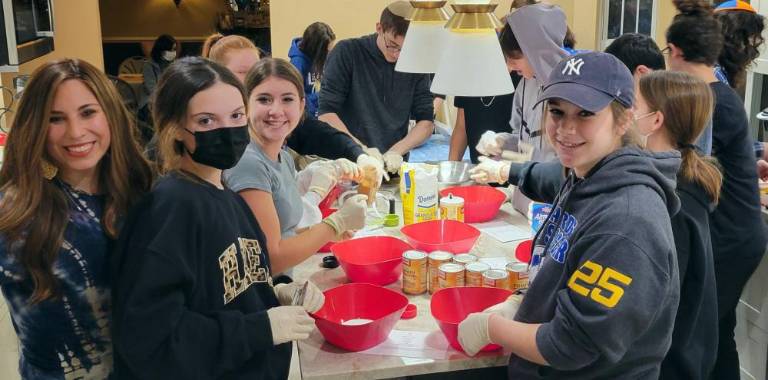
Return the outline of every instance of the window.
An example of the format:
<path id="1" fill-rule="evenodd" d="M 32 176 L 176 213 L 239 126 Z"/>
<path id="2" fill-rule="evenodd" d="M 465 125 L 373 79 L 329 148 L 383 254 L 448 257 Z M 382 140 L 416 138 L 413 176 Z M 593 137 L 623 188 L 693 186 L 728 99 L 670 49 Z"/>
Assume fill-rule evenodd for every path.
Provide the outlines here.
<path id="1" fill-rule="evenodd" d="M 607 46 L 614 39 L 626 33 L 639 33 L 647 35 L 652 35 L 654 31 L 656 2 L 655 0 L 603 0 L 604 8 L 603 15 L 603 47 Z"/>

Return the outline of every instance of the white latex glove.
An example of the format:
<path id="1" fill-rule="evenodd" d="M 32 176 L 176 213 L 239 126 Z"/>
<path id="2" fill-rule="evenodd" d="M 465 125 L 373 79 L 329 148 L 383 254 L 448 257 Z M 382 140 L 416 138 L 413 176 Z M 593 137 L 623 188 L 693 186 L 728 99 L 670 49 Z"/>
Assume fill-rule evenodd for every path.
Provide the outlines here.
<path id="1" fill-rule="evenodd" d="M 337 180 L 347 179 L 356 180 L 361 176 L 362 172 L 358 165 L 345 158 L 341 158 L 330 162 L 335 167 L 337 176 Z"/>
<path id="2" fill-rule="evenodd" d="M 377 149 L 379 148 L 372 148 L 364 146 L 363 145 L 363 149 L 364 153 L 379 161 L 383 163 L 383 158 L 381 152 Z"/>
<path id="3" fill-rule="evenodd" d="M 310 183 L 308 188 L 308 192 L 313 192 L 320 196 L 321 200 L 325 198 L 330 190 L 337 184 L 337 177 L 335 172 L 335 168 L 331 165 L 318 165 L 317 167 L 313 168 Z"/>
<path id="4" fill-rule="evenodd" d="M 313 282 L 308 282 L 305 294 L 304 295 L 304 301 L 302 305 L 292 305 L 294 295 L 298 290 L 304 286 L 304 283 L 295 282 L 288 284 L 279 284 L 274 287 L 274 291 L 280 304 L 284 306 L 302 306 L 308 313 L 313 313 L 320 309 L 323 306 L 325 298 L 323 293 Z"/>
<path id="5" fill-rule="evenodd" d="M 479 183 L 503 183 L 507 181 L 509 177 L 510 163 L 507 161 L 498 161 L 487 157 L 481 156 L 479 159 L 480 163 L 469 171 L 471 179 Z"/>
<path id="6" fill-rule="evenodd" d="M 370 155 L 364 153 L 357 157 L 357 165 L 363 174 L 368 168 L 373 168 L 376 170 L 377 176 L 380 179 L 378 183 L 380 186 L 382 177 L 387 177 L 384 168 L 384 164 L 383 159 L 380 154 L 379 157 L 382 159 L 378 159 Z"/>
<path id="7" fill-rule="evenodd" d="M 485 309 L 483 312 L 488 313 L 496 314 L 508 319 L 512 320 L 517 312 L 523 299 L 523 295 L 516 294 L 511 296 L 505 301 Z"/>
<path id="8" fill-rule="evenodd" d="M 335 230 L 337 238 L 347 231 L 361 229 L 365 226 L 365 220 L 367 205 L 367 196 L 362 194 L 356 194 L 345 201 L 340 209 L 324 219 L 323 222 L 331 226 Z"/>
<path id="9" fill-rule="evenodd" d="M 315 326 L 314 319 L 309 316 L 303 307 L 299 306 L 280 306 L 268 309 L 267 314 L 269 319 L 272 334 L 273 344 L 277 345 L 291 341 L 307 339 Z"/>
<path id="10" fill-rule="evenodd" d="M 383 155 L 383 159 L 385 163 L 385 168 L 388 173 L 397 173 L 400 169 L 403 162 L 403 157 L 398 153 L 392 151 L 388 151 Z"/>
<path id="11" fill-rule="evenodd" d="M 492 342 L 491 341 L 488 330 L 488 321 L 491 315 L 490 313 L 486 313 L 472 313 L 463 321 L 459 324 L 458 331 L 458 339 L 461 346 L 468 356 L 474 356 L 484 347 Z"/>
<path id="12" fill-rule="evenodd" d="M 480 154 L 490 156 L 500 156 L 503 150 L 510 150 L 517 151 L 517 146 L 518 138 L 510 133 L 497 133 L 493 131 L 487 131 L 482 134 L 476 148 L 476 149 Z"/>
<path id="13" fill-rule="evenodd" d="M 533 145 L 523 142 L 519 142 L 517 145 L 518 151 L 508 150 L 503 150 L 500 157 L 504 160 L 515 162 L 524 162 L 531 161 L 533 155 L 534 149 Z"/>

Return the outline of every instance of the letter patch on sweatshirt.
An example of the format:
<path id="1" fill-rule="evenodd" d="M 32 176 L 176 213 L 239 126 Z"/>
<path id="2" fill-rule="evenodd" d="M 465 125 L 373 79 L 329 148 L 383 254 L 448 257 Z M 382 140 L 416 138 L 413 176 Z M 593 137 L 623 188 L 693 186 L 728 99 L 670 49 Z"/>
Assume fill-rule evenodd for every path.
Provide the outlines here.
<path id="1" fill-rule="evenodd" d="M 547 254 L 558 263 L 563 264 L 565 261 L 569 247 L 569 239 L 578 225 L 578 220 L 570 213 L 563 211 L 561 207 L 557 207 L 554 212 L 551 218 L 554 222 L 546 224 L 542 243 L 546 246 L 548 244 Z"/>
<path id="2" fill-rule="evenodd" d="M 239 269 L 237 250 L 235 244 L 231 244 L 219 257 L 219 264 L 222 271 L 224 291 L 224 304 L 227 304 L 244 291 L 253 283 L 266 283 L 269 278 L 268 270 L 262 266 L 262 252 L 258 240 L 238 238 L 238 243 L 244 268 L 242 276 Z"/>
<path id="3" fill-rule="evenodd" d="M 580 268 L 573 273 L 568 282 L 568 286 L 571 290 L 580 295 L 588 298 L 608 308 L 614 308 L 619 302 L 623 296 L 627 287 L 631 284 L 632 278 L 610 267 L 605 268 L 601 265 L 588 260 L 582 264 Z"/>

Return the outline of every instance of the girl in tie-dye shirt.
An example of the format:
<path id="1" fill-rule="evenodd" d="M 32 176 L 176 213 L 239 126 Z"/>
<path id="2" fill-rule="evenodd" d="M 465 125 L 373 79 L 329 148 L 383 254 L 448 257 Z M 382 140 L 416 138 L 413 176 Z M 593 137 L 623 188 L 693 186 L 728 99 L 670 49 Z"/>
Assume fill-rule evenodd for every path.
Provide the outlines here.
<path id="1" fill-rule="evenodd" d="M 47 63 L 36 71 L 24 92 L 8 137 L 4 163 L 0 171 L 0 289 L 8 304 L 12 320 L 20 342 L 20 376 L 25 379 L 106 379 L 112 372 L 112 345 L 110 335 L 110 302 L 109 255 L 112 240 L 117 234 L 117 222 L 138 197 L 148 190 L 151 182 L 151 171 L 133 138 L 134 126 L 116 91 L 105 75 L 84 61 L 66 59 Z"/>

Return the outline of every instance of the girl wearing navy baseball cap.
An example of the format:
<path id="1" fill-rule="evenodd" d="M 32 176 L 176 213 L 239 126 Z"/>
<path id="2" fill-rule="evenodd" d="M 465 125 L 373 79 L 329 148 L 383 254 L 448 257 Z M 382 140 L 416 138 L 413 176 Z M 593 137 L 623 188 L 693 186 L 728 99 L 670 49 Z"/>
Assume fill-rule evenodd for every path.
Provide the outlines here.
<path id="1" fill-rule="evenodd" d="M 561 162 L 538 163 L 535 170 L 550 171 L 561 165 L 566 168 L 559 190 L 548 192 L 546 182 L 526 187 L 526 177 L 519 180 L 521 190 L 533 199 L 553 202 L 553 209 L 534 239 L 533 257 L 530 266 L 530 287 L 518 309 L 514 299 L 499 307 L 501 313 L 487 312 L 471 314 L 459 327 L 459 340 L 466 353 L 473 355 L 489 342 L 500 344 L 512 353 L 508 370 L 510 378 L 658 378 L 661 363 L 670 345 L 680 289 L 678 270 L 670 219 L 679 209 L 679 199 L 675 193 L 676 177 L 681 161 L 679 151 L 652 153 L 637 148 L 632 130 L 634 91 L 632 75 L 623 63 L 608 53 L 591 52 L 569 57 L 554 68 L 539 100 L 547 104 L 546 134 Z M 528 171 L 531 181 L 548 176 Z"/>

